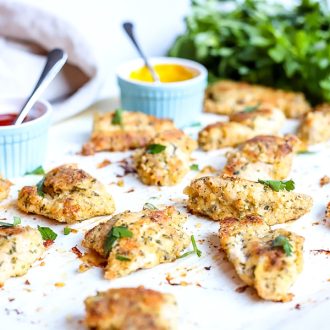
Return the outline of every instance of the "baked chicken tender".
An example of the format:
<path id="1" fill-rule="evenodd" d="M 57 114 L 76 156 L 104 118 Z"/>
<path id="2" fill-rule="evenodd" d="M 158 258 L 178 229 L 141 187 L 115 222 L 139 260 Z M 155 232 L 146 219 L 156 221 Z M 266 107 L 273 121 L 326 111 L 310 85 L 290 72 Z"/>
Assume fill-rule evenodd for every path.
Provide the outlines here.
<path id="1" fill-rule="evenodd" d="M 47 173 L 39 189 L 35 186 L 26 186 L 21 189 L 18 196 L 18 205 L 19 209 L 27 213 L 39 214 L 58 221 L 66 223 L 72 223 L 90 218 L 96 216 L 107 215 L 112 214 L 115 210 L 115 206 L 112 197 L 107 191 L 103 184 L 82 169 L 78 169 L 75 164 L 67 164 L 58 167 Z"/>
<path id="2" fill-rule="evenodd" d="M 215 83 L 206 89 L 204 108 L 205 112 L 228 115 L 241 111 L 248 106 L 265 105 L 278 108 L 289 118 L 296 118 L 310 111 L 310 106 L 302 93 L 285 91 L 278 89 L 274 89 L 259 85 L 255 85 L 244 82 L 238 82 L 227 80 L 223 80 Z"/>
<path id="3" fill-rule="evenodd" d="M 35 261 L 41 257 L 45 249 L 41 235 L 39 231 L 28 226 L 25 227 L 17 226 L 12 227 L 0 228 L 0 283 L 4 283 L 8 278 L 12 277 L 21 276 L 27 273 L 29 269 Z"/>
<path id="4" fill-rule="evenodd" d="M 313 202 L 310 196 L 290 191 L 282 190 L 278 192 L 274 191 L 269 187 L 260 183 L 247 180 L 236 177 L 204 177 L 193 180 L 189 186 L 185 188 L 184 192 L 188 197 L 187 206 L 189 211 L 196 214 L 207 216 L 212 219 L 218 221 L 228 217 L 243 218 L 245 215 L 254 214 L 261 216 L 268 225 L 272 225 L 285 222 L 296 219 L 310 211 Z"/>
<path id="5" fill-rule="evenodd" d="M 315 108 L 315 111 L 309 113 L 305 115 L 300 126 L 298 130 L 298 136 L 306 145 L 310 145 L 319 143 L 324 142 L 330 139 L 330 104 L 322 104 Z"/>
<path id="6" fill-rule="evenodd" d="M 281 180 L 286 178 L 291 171 L 292 161 L 295 154 L 301 147 L 301 142 L 295 135 L 287 135 L 283 137 L 267 135 L 260 135 L 249 140 L 239 146 L 237 150 L 227 153 L 227 163 L 224 168 L 222 174 L 229 176 L 235 176 L 254 181 L 258 181 L 258 179 L 266 179 Z"/>
<path id="7" fill-rule="evenodd" d="M 120 329 L 123 330 L 173 330 L 177 329 L 178 319 L 178 315 L 177 304 L 175 298 L 172 294 L 166 294 L 145 288 L 140 286 L 136 288 L 125 288 L 113 289 L 103 292 L 98 292 L 97 295 L 88 297 L 85 301 L 86 315 L 85 323 L 88 328 L 98 330 Z"/>
<path id="8" fill-rule="evenodd" d="M 187 221 L 187 216 L 182 214 L 173 207 L 167 207 L 162 210 L 153 210 L 145 209 L 139 212 L 133 212 L 127 211 L 114 216 L 108 221 L 98 225 L 86 233 L 82 245 L 86 248 L 90 249 L 96 252 L 107 260 L 107 264 L 105 268 L 105 279 L 113 279 L 127 275 L 140 269 L 151 268 L 162 263 L 172 262 L 180 256 L 181 251 L 187 247 L 190 243 L 189 236 L 184 232 L 183 225 Z M 126 237 L 118 238 L 110 251 L 106 251 L 105 246 L 112 228 L 124 226 L 132 233 L 131 237 Z"/>
<path id="9" fill-rule="evenodd" d="M 98 113 L 94 114 L 94 119 L 93 128 L 90 140 L 83 146 L 82 153 L 84 155 L 92 155 L 96 152 L 103 151 L 126 151 L 132 149 L 140 148 L 146 146 L 154 136 L 158 133 L 175 127 L 172 121 L 168 119 L 161 119 L 139 112 L 135 112 L 123 111 L 121 114 L 121 124 L 113 124 L 112 122 L 116 112 L 110 112 L 102 114 Z"/>
<path id="10" fill-rule="evenodd" d="M 7 198 L 9 194 L 10 190 L 10 186 L 12 185 L 10 181 L 5 179 L 0 176 L 0 201 L 1 201 Z"/>
<path id="11" fill-rule="evenodd" d="M 139 177 L 144 184 L 149 185 L 169 186 L 174 185 L 180 182 L 190 169 L 190 165 L 189 162 L 192 151 L 197 148 L 197 143 L 192 139 L 181 131 L 176 129 L 172 130 L 168 130 L 158 134 L 145 149 L 139 150 L 134 154 L 134 161 L 136 170 Z M 159 153 L 151 154 L 148 148 L 152 145 L 160 145 L 166 148 Z"/>
<path id="12" fill-rule="evenodd" d="M 227 147 L 235 146 L 258 135 L 267 134 L 277 134 L 284 124 L 285 118 L 282 112 L 275 108 L 263 107 L 250 112 L 242 112 L 234 114 L 229 117 L 230 121 L 228 122 L 219 122 L 207 126 L 199 132 L 198 141 L 199 145 L 202 149 L 207 151 Z"/>
<path id="13" fill-rule="evenodd" d="M 291 300 L 293 296 L 289 291 L 301 271 L 303 267 L 303 248 L 304 238 L 294 233 L 281 229 L 272 230 L 259 216 L 247 215 L 243 219 L 231 218 L 226 218 L 221 221 L 219 233 L 220 239 L 220 246 L 225 252 L 229 260 L 233 265 L 239 277 L 248 285 L 254 287 L 261 298 L 267 300 L 287 302 Z M 291 246 L 291 253 L 286 253 L 283 247 L 279 246 L 274 246 L 274 240 L 279 236 L 287 241 Z"/>

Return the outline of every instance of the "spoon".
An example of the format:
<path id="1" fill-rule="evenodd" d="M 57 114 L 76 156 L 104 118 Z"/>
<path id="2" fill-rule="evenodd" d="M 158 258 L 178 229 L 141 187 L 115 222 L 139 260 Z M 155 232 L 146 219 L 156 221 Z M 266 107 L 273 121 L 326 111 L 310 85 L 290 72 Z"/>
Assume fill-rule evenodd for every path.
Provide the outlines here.
<path id="1" fill-rule="evenodd" d="M 26 101 L 20 111 L 14 123 L 14 125 L 18 126 L 22 123 L 33 106 L 50 83 L 61 69 L 65 63 L 67 59 L 67 54 L 61 49 L 54 49 L 48 53 L 46 63 L 38 81 L 35 86 L 31 94 Z"/>
<path id="2" fill-rule="evenodd" d="M 158 74 L 156 73 L 154 69 L 150 64 L 147 58 L 143 52 L 136 39 L 134 35 L 134 30 L 133 32 L 134 26 L 131 22 L 126 22 L 122 24 L 125 31 L 131 40 L 139 54 L 143 60 L 145 65 L 151 74 L 154 81 L 154 82 L 159 83 L 160 81 Z"/>

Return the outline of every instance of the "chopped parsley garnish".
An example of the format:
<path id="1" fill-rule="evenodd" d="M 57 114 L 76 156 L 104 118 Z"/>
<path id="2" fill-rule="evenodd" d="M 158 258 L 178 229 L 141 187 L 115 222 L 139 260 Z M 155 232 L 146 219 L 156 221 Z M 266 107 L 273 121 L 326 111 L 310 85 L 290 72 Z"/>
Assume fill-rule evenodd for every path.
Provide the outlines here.
<path id="1" fill-rule="evenodd" d="M 0 221 L 0 228 L 7 228 L 16 226 L 20 224 L 21 224 L 21 218 L 16 216 L 14 216 L 13 219 L 13 223 L 6 222 Z"/>
<path id="2" fill-rule="evenodd" d="M 242 112 L 247 113 L 255 111 L 260 107 L 260 104 L 259 104 L 252 106 L 248 106 L 244 108 Z"/>
<path id="3" fill-rule="evenodd" d="M 202 252 L 198 249 L 194 236 L 195 235 L 191 235 L 191 240 L 193 247 L 193 251 L 189 251 L 180 256 L 179 257 L 179 258 L 183 258 L 192 254 L 196 254 L 199 257 L 201 257 Z"/>
<path id="4" fill-rule="evenodd" d="M 64 235 L 69 235 L 71 233 L 72 229 L 68 227 L 65 227 L 63 231 L 64 233 Z"/>
<path id="5" fill-rule="evenodd" d="M 106 254 L 109 254 L 115 242 L 120 238 L 129 238 L 133 236 L 133 233 L 125 226 L 118 226 L 116 227 L 112 227 L 108 234 L 107 235 L 106 240 L 105 238 L 104 249 Z"/>
<path id="6" fill-rule="evenodd" d="M 148 203 L 148 202 L 144 204 L 143 209 L 154 210 L 158 210 L 158 208 L 154 205 L 150 203 Z"/>
<path id="7" fill-rule="evenodd" d="M 36 184 L 37 190 L 37 194 L 42 197 L 46 196 L 45 195 L 43 191 L 43 188 L 45 177 L 43 178 Z"/>
<path id="8" fill-rule="evenodd" d="M 117 253 L 116 258 L 117 260 L 124 261 L 130 261 L 131 259 L 125 256 L 121 255 L 118 255 Z"/>
<path id="9" fill-rule="evenodd" d="M 316 152 L 305 150 L 301 150 L 296 153 L 298 154 L 315 154 Z"/>
<path id="10" fill-rule="evenodd" d="M 190 167 L 191 170 L 195 171 L 199 171 L 199 165 L 197 164 L 192 164 Z"/>
<path id="11" fill-rule="evenodd" d="M 38 229 L 41 235 L 43 240 L 48 241 L 54 241 L 56 239 L 57 235 L 51 228 L 47 227 L 42 227 L 38 225 Z"/>
<path id="12" fill-rule="evenodd" d="M 25 175 L 44 175 L 45 173 L 45 171 L 42 166 L 38 166 L 38 167 L 33 170 L 34 171 L 26 172 Z"/>
<path id="13" fill-rule="evenodd" d="M 277 192 L 278 192 L 281 190 L 285 190 L 290 191 L 295 189 L 295 184 L 293 180 L 284 181 L 278 180 L 263 180 L 259 179 L 258 182 L 265 185 L 269 187 L 273 190 Z"/>
<path id="14" fill-rule="evenodd" d="M 122 123 L 123 117 L 122 119 L 123 110 L 121 109 L 116 109 L 114 114 L 112 118 L 112 124 L 115 125 L 122 125 Z"/>
<path id="15" fill-rule="evenodd" d="M 150 144 L 147 148 L 147 152 L 150 154 L 156 154 L 160 153 L 166 149 L 166 146 L 159 144 Z"/>
<path id="16" fill-rule="evenodd" d="M 291 256 L 292 254 L 292 246 L 290 242 L 287 237 L 286 237 L 282 235 L 278 235 L 272 242 L 272 247 L 281 247 L 287 256 Z"/>

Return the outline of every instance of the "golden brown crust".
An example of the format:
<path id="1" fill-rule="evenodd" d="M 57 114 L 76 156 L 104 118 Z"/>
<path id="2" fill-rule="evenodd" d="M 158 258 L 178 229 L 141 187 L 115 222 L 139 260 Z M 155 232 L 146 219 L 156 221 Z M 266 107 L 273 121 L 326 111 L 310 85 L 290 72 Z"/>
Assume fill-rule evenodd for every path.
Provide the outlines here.
<path id="1" fill-rule="evenodd" d="M 255 182 L 235 177 L 204 177 L 192 181 L 190 185 L 184 189 L 184 193 L 188 196 L 187 207 L 191 212 L 207 216 L 216 221 L 229 217 L 241 218 L 246 215 L 252 214 L 256 214 L 261 216 L 267 224 L 271 225 L 285 222 L 296 219 L 309 212 L 312 206 L 312 198 L 306 195 L 284 190 L 277 192 L 266 186 L 260 183 Z"/>
<path id="2" fill-rule="evenodd" d="M 165 147 L 165 150 L 156 154 L 152 154 L 148 152 L 147 148 L 137 151 L 134 156 L 134 161 L 138 176 L 144 184 L 166 186 L 174 185 L 181 181 L 189 170 L 189 161 L 191 153 L 197 147 L 197 143 L 181 131 L 176 129 L 159 133 L 155 138 L 151 140 L 150 144 L 159 144 Z"/>
<path id="3" fill-rule="evenodd" d="M 247 284 L 254 287 L 260 297 L 267 300 L 280 301 L 284 302 L 292 300 L 292 295 L 288 292 L 298 275 L 302 271 L 303 263 L 303 246 L 304 238 L 291 232 L 281 229 L 272 230 L 270 227 L 266 225 L 261 217 L 254 215 L 248 215 L 240 219 L 234 218 L 226 218 L 221 221 L 219 233 L 221 248 L 225 251 L 230 262 L 232 262 L 239 277 Z M 287 255 L 282 247 L 274 247 L 273 242 L 279 236 L 283 236 L 292 247 L 291 255 Z"/>
<path id="4" fill-rule="evenodd" d="M 174 125 L 172 121 L 167 119 L 160 119 L 153 116 L 138 112 L 134 112 L 122 111 L 122 125 L 112 124 L 112 120 L 115 112 L 110 112 L 102 114 L 96 113 L 94 116 L 94 120 L 93 129 L 90 140 L 83 146 L 82 153 L 84 155 L 90 155 L 100 151 L 124 151 L 139 148 L 146 146 L 157 133 L 174 128 Z"/>
<path id="5" fill-rule="evenodd" d="M 86 314 L 85 324 L 91 329 L 102 330 L 114 329 L 129 330 L 173 330 L 177 328 L 178 316 L 177 306 L 174 296 L 170 294 L 166 294 L 145 288 L 141 286 L 136 288 L 125 288 L 113 289 L 103 292 L 98 292 L 96 296 L 89 297 L 85 300 Z"/>
<path id="6" fill-rule="evenodd" d="M 98 225 L 86 233 L 82 245 L 87 248 L 94 250 L 102 256 L 107 258 L 107 265 L 105 271 L 105 279 L 112 279 L 127 275 L 139 269 L 150 268 L 162 263 L 174 261 L 180 254 L 183 249 L 189 245 L 189 238 L 185 233 L 182 227 L 187 217 L 179 212 L 173 207 L 168 207 L 162 210 L 151 210 L 145 209 L 140 212 L 134 212 L 126 211 L 115 216 L 107 222 Z M 118 239 L 108 255 L 104 248 L 106 238 L 110 230 L 114 226 L 126 226 L 132 233 L 132 237 L 126 237 Z M 118 259 L 118 255 L 129 259 L 124 261 Z"/>
<path id="7" fill-rule="evenodd" d="M 256 181 L 259 179 L 266 179 L 283 180 L 289 175 L 291 168 L 294 154 L 301 148 L 302 143 L 295 135 L 287 135 L 283 137 L 266 135 L 260 135 L 249 140 L 239 146 L 237 150 L 227 153 L 227 163 L 224 168 L 222 174 L 229 176 L 238 176 L 250 180 Z"/>
<path id="8" fill-rule="evenodd" d="M 10 186 L 13 184 L 10 181 L 5 179 L 0 176 L 0 201 L 1 201 L 7 198 L 9 194 L 10 190 Z"/>
<path id="9" fill-rule="evenodd" d="M 67 164 L 58 167 L 47 173 L 44 179 L 42 190 L 45 196 L 39 196 L 36 186 L 24 186 L 19 193 L 18 200 L 18 207 L 23 211 L 29 213 L 39 214 L 61 222 L 72 223 L 96 216 L 103 215 L 112 214 L 115 209 L 114 202 L 111 196 L 106 190 L 105 186 L 86 172 L 80 169 L 74 164 Z"/>
<path id="10" fill-rule="evenodd" d="M 241 111 L 248 106 L 264 105 L 279 108 L 288 118 L 296 118 L 310 111 L 310 106 L 302 93 L 284 91 L 263 86 L 250 84 L 245 82 L 237 82 L 226 80 L 222 80 L 211 85 L 206 92 L 204 108 L 206 112 L 229 115 Z"/>
<path id="11" fill-rule="evenodd" d="M 265 134 L 277 134 L 283 125 L 285 118 L 282 112 L 276 108 L 262 107 L 264 108 L 247 113 L 240 113 L 230 116 L 230 122 L 220 122 L 213 124 L 207 126 L 199 132 L 198 142 L 200 147 L 204 150 L 210 150 L 237 145 L 258 135 Z"/>
<path id="12" fill-rule="evenodd" d="M 298 130 L 298 136 L 306 145 L 310 145 L 319 143 L 324 142 L 330 139 L 330 104 L 321 104 L 314 109 L 316 110 L 305 115 Z"/>
<path id="13" fill-rule="evenodd" d="M 38 230 L 27 226 L 23 227 L 19 226 L 13 226 L 15 227 L 0 228 L 0 283 L 4 282 L 9 278 L 26 274 L 29 269 L 36 260 L 41 257 L 45 249 L 44 247 L 42 238 Z"/>

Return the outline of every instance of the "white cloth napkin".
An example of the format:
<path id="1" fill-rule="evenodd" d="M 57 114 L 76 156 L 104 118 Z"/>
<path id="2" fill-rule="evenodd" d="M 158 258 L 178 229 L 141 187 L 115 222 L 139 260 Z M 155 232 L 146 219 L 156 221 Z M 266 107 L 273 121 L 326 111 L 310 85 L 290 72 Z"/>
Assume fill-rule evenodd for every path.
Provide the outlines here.
<path id="1" fill-rule="evenodd" d="M 51 84 L 43 96 L 43 98 L 51 102 L 54 108 L 54 121 L 62 120 L 83 110 L 95 100 L 101 83 L 98 65 L 88 45 L 79 33 L 69 24 L 47 12 L 23 4 L 0 0 L 0 97 L 26 96 L 30 93 L 40 74 L 45 63 L 45 56 L 50 49 L 57 48 L 63 48 L 68 54 L 68 62 L 60 73 Z"/>

